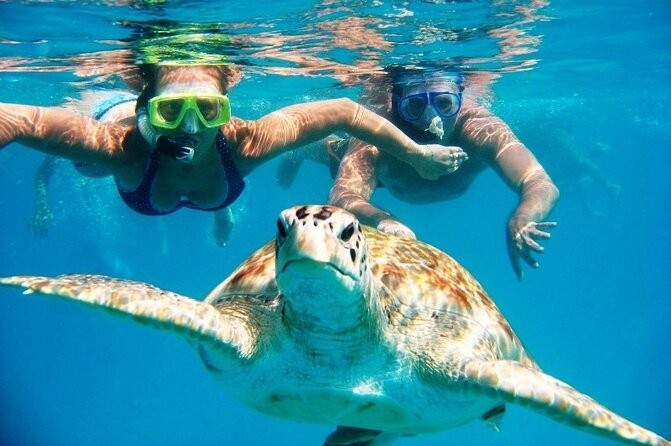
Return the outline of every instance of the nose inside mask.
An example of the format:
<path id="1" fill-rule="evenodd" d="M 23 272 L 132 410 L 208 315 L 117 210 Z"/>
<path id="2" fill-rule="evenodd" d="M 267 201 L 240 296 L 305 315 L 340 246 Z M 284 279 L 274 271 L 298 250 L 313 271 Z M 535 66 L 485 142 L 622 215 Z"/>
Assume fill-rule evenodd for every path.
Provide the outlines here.
<path id="1" fill-rule="evenodd" d="M 200 128 L 200 123 L 198 118 L 193 110 L 188 110 L 186 114 L 183 119 L 182 123 L 180 125 L 183 130 L 190 133 L 196 133 Z"/>

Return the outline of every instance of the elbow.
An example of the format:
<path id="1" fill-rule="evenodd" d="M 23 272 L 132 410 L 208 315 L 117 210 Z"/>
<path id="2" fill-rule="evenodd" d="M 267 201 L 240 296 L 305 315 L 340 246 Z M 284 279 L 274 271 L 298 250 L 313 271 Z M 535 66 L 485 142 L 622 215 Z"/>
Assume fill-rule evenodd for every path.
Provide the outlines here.
<path id="1" fill-rule="evenodd" d="M 360 127 L 365 117 L 366 108 L 350 98 L 340 98 L 334 100 L 336 103 L 336 109 L 343 110 L 342 116 L 345 118 L 344 124 L 350 133 L 354 130 Z"/>
<path id="2" fill-rule="evenodd" d="M 337 207 L 353 212 L 363 203 L 367 203 L 367 201 L 360 195 L 354 192 L 347 190 L 339 190 L 336 188 L 330 191 L 329 195 L 328 204 Z"/>
<path id="3" fill-rule="evenodd" d="M 551 192 L 550 192 L 552 204 L 553 206 L 559 201 L 560 197 L 560 192 L 557 186 L 553 183 L 551 183 L 550 186 Z"/>
<path id="4" fill-rule="evenodd" d="M 336 102 L 336 106 L 341 107 L 345 109 L 354 111 L 356 108 L 363 107 L 355 101 L 349 98 L 345 97 L 340 98 L 332 100 Z"/>
<path id="5" fill-rule="evenodd" d="M 560 192 L 558 188 L 548 175 L 542 183 L 541 182 L 548 206 L 551 210 L 559 200 L 560 196 Z"/>
<path id="6" fill-rule="evenodd" d="M 546 213 L 549 213 L 556 205 L 559 199 L 560 195 L 559 189 L 557 187 L 552 181 L 548 181 L 542 184 L 541 184 L 539 188 L 541 192 L 540 194 L 543 198 L 541 199 L 545 202 Z"/>
<path id="7" fill-rule="evenodd" d="M 558 188 L 552 181 L 548 181 L 548 182 L 544 184 L 542 190 L 542 194 L 544 202 L 544 212 L 545 216 L 549 215 L 555 207 L 558 202 L 560 197 L 560 193 Z"/>
<path id="8" fill-rule="evenodd" d="M 541 214 L 546 215 L 553 209 L 559 200 L 560 196 L 560 192 L 558 188 L 544 170 L 538 170 L 536 174 L 526 179 L 521 186 L 521 191 L 522 203 L 528 199 L 536 203 L 542 208 Z"/>
<path id="9" fill-rule="evenodd" d="M 329 193 L 328 202 L 330 205 L 341 208 L 345 208 L 348 200 L 345 198 L 345 194 L 341 191 L 335 189 L 331 189 Z"/>

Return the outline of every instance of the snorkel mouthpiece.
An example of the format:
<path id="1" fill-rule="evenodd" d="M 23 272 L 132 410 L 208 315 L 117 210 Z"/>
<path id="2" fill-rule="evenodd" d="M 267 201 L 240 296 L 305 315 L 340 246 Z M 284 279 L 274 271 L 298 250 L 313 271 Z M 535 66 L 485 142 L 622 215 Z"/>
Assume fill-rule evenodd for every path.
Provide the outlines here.
<path id="1" fill-rule="evenodd" d="M 444 135 L 443 122 L 440 116 L 435 116 L 431 121 L 429 127 L 425 130 L 435 135 L 440 139 L 442 139 Z"/>
<path id="2" fill-rule="evenodd" d="M 164 135 L 160 135 L 157 140 L 156 147 L 160 152 L 169 156 L 183 163 L 188 163 L 192 162 L 195 151 L 195 148 L 189 146 L 189 142 L 171 139 Z"/>
<path id="3" fill-rule="evenodd" d="M 143 107 L 138 109 L 137 118 L 137 125 L 140 132 L 143 137 L 152 147 L 157 149 L 162 153 L 184 163 L 188 163 L 192 162 L 196 150 L 191 146 L 192 142 L 187 138 L 180 140 L 176 140 L 160 134 L 149 122 L 146 109 Z"/>

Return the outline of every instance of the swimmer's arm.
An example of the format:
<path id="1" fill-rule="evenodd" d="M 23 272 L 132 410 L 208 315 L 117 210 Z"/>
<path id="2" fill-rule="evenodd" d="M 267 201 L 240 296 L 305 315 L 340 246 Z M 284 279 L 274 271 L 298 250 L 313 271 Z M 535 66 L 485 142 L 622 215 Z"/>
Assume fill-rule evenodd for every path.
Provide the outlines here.
<path id="1" fill-rule="evenodd" d="M 473 147 L 499 174 L 510 187 L 517 192 L 520 198 L 517 206 L 508 221 L 506 239 L 509 257 L 515 273 L 520 280 L 524 277 L 520 260 L 537 269 L 540 264 L 532 257 L 532 252 L 540 253 L 544 250 L 539 241 L 550 238 L 549 229 L 556 227 L 556 222 L 544 221 L 553 209 L 559 197 L 559 192 L 549 176 L 530 150 L 518 140 L 512 131 L 502 120 L 483 109 L 473 109 L 464 114 L 467 118 L 463 124 L 462 136 L 469 146 Z"/>
<path id="2" fill-rule="evenodd" d="M 556 222 L 546 220 L 559 198 L 559 191 L 543 168 L 530 151 L 520 143 L 506 151 L 500 154 L 497 164 L 497 168 L 501 173 L 502 177 L 518 191 L 520 198 L 517 206 L 508 220 L 506 234 L 506 241 L 509 258 L 514 271 L 519 280 L 523 280 L 522 260 L 534 268 L 539 268 L 539 263 L 532 253 L 542 253 L 544 249 L 540 242 L 550 238 L 550 230 L 557 226 Z"/>
<path id="3" fill-rule="evenodd" d="M 329 194 L 329 204 L 345 209 L 355 214 L 362 223 L 375 227 L 383 220 L 392 218 L 391 215 L 377 208 L 369 202 L 377 185 L 377 179 L 375 173 L 375 161 L 378 155 L 378 150 L 374 147 L 356 139 L 352 139 L 348 152 L 342 159 L 333 185 Z"/>
<path id="4" fill-rule="evenodd" d="M 128 130 L 120 126 L 104 125 L 95 120 L 68 109 L 57 107 L 47 107 L 29 106 L 17 104 L 0 104 L 0 148 L 12 142 L 17 142 L 46 153 L 67 159 L 105 163 L 113 153 L 122 153 L 122 142 Z"/>
<path id="5" fill-rule="evenodd" d="M 370 199 L 377 185 L 377 178 L 375 172 L 375 165 L 379 152 L 375 147 L 353 138 L 349 150 L 342 160 L 334 183 L 329 194 L 329 204 L 346 209 L 356 215 L 362 223 L 387 232 L 414 239 L 414 233 L 390 214 L 372 205 Z"/>
<path id="6" fill-rule="evenodd" d="M 242 157 L 261 159 L 273 157 L 280 153 L 308 143 L 322 139 L 334 132 L 345 131 L 358 138 L 381 149 L 416 168 L 421 175 L 427 178 L 436 178 L 441 175 L 454 171 L 455 160 L 453 152 L 439 145 L 423 145 L 417 144 L 389 121 L 351 100 L 344 98 L 295 105 L 283 108 L 263 117 L 251 124 L 248 136 L 238 143 Z"/>
<path id="7" fill-rule="evenodd" d="M 540 163 L 533 154 L 516 136 L 505 122 L 482 107 L 475 107 L 467 112 L 464 121 L 457 123 L 463 127 L 462 134 L 464 139 L 469 146 L 475 147 L 511 188 L 520 195 L 520 201 L 513 215 L 532 221 L 538 222 L 544 220 L 553 209 L 559 197 L 559 191 Z"/>
<path id="8" fill-rule="evenodd" d="M 515 141 L 510 141 L 500 146 L 500 150 L 495 155 L 493 165 L 509 186 L 519 194 L 520 199 L 511 219 L 538 222 L 544 221 L 551 212 L 559 198 L 559 191 L 548 174 L 530 150 L 515 137 Z"/>

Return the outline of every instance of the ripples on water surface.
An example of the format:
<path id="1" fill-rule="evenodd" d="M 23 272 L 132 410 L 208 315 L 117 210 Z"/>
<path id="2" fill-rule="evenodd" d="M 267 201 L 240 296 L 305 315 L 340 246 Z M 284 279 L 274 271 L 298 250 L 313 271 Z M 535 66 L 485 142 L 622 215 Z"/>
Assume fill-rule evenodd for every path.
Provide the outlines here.
<path id="1" fill-rule="evenodd" d="M 149 44 L 170 58 L 184 57 L 180 50 L 202 53 L 204 60 L 220 57 L 227 62 L 255 68 L 259 72 L 292 68 L 291 73 L 324 73 L 341 68 L 374 70 L 386 64 L 452 60 L 472 69 L 512 69 L 534 63 L 529 54 L 534 52 L 541 38 L 533 32 L 535 22 L 549 19 L 542 11 L 545 1 L 500 2 L 325 2 L 307 6 L 309 2 L 271 2 L 265 7 L 251 7 L 244 0 L 220 3 L 208 2 L 158 2 L 154 5 L 140 3 L 90 2 L 85 7 L 76 2 L 32 2 L 4 5 L 3 62 L 4 69 L 66 69 L 84 60 L 93 63 L 103 61 L 115 53 Z M 176 45 L 180 48 L 158 48 L 162 44 Z"/>
<path id="2" fill-rule="evenodd" d="M 493 173 L 483 174 L 466 196 L 457 201 L 424 206 L 405 205 L 378 191 L 375 200 L 406 220 L 421 238 L 455 255 L 482 281 L 543 367 L 631 419 L 670 437 L 670 282 L 669 191 L 671 19 L 667 2 L 592 1 L 297 1 L 239 2 L 0 2 L 0 101 L 47 105 L 60 103 L 91 88 L 120 88 L 135 62 L 188 59 L 239 65 L 244 77 L 230 93 L 235 115 L 251 119 L 290 103 L 325 97 L 358 96 L 360 79 L 391 64 L 448 65 L 468 73 L 470 92 L 504 118 L 543 163 L 562 190 L 562 200 L 552 216 L 559 221 L 537 271 L 527 271 L 525 282 L 517 283 L 506 260 L 503 225 L 516 200 Z M 291 424 L 261 416 L 226 398 L 188 345 L 179 339 L 65 303 L 40 298 L 23 299 L 16 291 L 0 290 L 0 444 L 36 445 L 143 444 L 318 444 L 331 428 Z M 213 246 L 210 214 L 182 211 L 164 218 L 144 218 L 123 207 L 111 182 L 82 179 L 64 162 L 53 177 L 50 198 L 55 217 L 47 238 L 35 237 L 26 226 L 34 206 L 33 176 L 43 156 L 13 144 L 0 152 L 0 276 L 21 273 L 58 274 L 72 272 L 101 273 L 146 281 L 196 297 L 202 296 L 253 249 L 272 236 L 277 212 L 298 202 L 324 201 L 331 179 L 319 166 L 306 165 L 290 191 L 277 189 L 274 161 L 249 176 L 247 193 L 234 207 L 237 223 L 227 248 Z M 403 439 L 399 444 L 607 445 L 612 443 L 575 431 L 520 408 L 510 408 L 499 434 L 477 423 L 437 435 Z M 613 200 L 597 177 L 584 170 L 587 159 L 620 191 Z"/>

